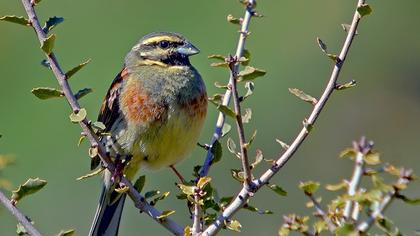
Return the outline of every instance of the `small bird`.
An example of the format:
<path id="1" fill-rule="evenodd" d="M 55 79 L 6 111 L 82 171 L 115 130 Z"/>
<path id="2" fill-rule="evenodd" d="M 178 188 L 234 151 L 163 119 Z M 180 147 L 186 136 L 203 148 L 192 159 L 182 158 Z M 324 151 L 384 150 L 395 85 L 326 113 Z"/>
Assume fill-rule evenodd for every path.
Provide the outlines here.
<path id="1" fill-rule="evenodd" d="M 205 85 L 198 71 L 190 64 L 189 57 L 199 53 L 199 50 L 180 34 L 169 32 L 153 32 L 143 37 L 131 50 L 126 56 L 123 69 L 115 78 L 110 87 L 103 102 L 98 119 L 106 127 L 105 132 L 111 134 L 100 139 L 105 146 L 109 154 L 115 161 L 117 167 L 124 162 L 122 174 L 132 180 L 141 166 L 150 169 L 158 169 L 164 167 L 171 167 L 185 158 L 195 147 L 207 113 L 207 95 Z M 121 216 L 126 194 L 121 194 L 114 191 L 116 187 L 115 174 L 105 170 L 103 188 L 98 207 L 90 231 L 89 236 L 117 236 Z M 93 164 L 93 168 L 98 165 Z"/>

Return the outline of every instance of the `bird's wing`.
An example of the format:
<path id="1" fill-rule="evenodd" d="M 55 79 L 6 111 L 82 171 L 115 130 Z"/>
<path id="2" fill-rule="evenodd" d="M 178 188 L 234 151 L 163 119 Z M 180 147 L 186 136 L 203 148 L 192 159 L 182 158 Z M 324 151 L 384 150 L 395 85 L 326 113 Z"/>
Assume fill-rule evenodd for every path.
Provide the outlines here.
<path id="1" fill-rule="evenodd" d="M 113 81 L 105 97 L 101 107 L 100 112 L 98 116 L 98 121 L 102 122 L 106 126 L 105 132 L 109 132 L 111 129 L 114 123 L 118 118 L 122 114 L 119 105 L 119 97 L 121 93 L 123 80 L 127 77 L 128 73 L 127 68 L 123 68 L 117 75 Z"/>

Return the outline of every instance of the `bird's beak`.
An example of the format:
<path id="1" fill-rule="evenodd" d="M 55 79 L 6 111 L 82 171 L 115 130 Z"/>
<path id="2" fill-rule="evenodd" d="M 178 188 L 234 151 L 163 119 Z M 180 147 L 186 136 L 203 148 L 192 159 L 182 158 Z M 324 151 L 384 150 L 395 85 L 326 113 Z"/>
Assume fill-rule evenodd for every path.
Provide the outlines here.
<path id="1" fill-rule="evenodd" d="M 189 56 L 197 54 L 201 51 L 200 50 L 190 43 L 188 42 L 183 45 L 177 48 L 177 52 L 183 55 Z"/>

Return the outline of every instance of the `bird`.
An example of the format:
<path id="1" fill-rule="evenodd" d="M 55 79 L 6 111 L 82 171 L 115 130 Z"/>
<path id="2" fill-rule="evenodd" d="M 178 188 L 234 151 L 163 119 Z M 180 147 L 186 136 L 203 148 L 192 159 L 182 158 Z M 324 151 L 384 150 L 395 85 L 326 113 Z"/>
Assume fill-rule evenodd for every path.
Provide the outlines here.
<path id="1" fill-rule="evenodd" d="M 123 68 L 113 81 L 103 101 L 98 118 L 105 126 L 104 132 L 109 134 L 101 137 L 100 141 L 116 164 L 124 162 L 122 173 L 127 179 L 132 180 L 140 168 L 155 170 L 165 167 L 171 167 L 184 159 L 196 145 L 206 117 L 207 109 L 207 96 L 205 84 L 198 71 L 191 65 L 189 57 L 200 52 L 195 46 L 179 33 L 169 32 L 154 32 L 146 35 L 139 40 L 126 55 Z M 103 185 L 99 203 L 88 235 L 95 236 L 117 236 L 126 194 L 116 192 L 115 173 L 104 170 Z M 94 168 L 99 164 L 94 161 L 90 168 Z"/>

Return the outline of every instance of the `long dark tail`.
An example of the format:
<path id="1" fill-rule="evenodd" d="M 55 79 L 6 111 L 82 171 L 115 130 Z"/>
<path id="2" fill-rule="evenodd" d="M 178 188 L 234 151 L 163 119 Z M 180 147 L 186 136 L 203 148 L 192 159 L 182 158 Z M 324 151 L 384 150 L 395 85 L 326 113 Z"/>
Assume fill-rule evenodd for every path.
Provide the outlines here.
<path id="1" fill-rule="evenodd" d="M 121 217 L 126 196 L 126 194 L 118 194 L 115 192 L 113 187 L 107 188 L 104 184 L 102 191 L 99 203 L 89 234 L 89 236 L 117 236 Z"/>

